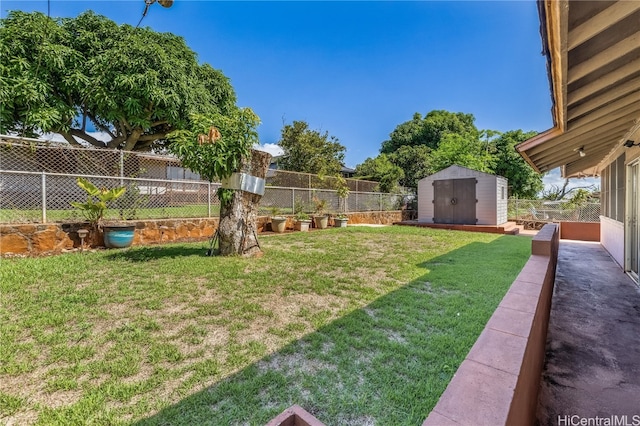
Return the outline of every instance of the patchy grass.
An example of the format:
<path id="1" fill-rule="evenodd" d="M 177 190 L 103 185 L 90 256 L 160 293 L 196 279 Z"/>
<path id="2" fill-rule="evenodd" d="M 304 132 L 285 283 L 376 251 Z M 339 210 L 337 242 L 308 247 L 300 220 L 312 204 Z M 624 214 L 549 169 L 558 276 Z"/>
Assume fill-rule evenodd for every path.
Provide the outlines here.
<path id="1" fill-rule="evenodd" d="M 127 250 L 78 253 L 46 258 L 1 260 L 0 271 L 0 421 L 19 424 L 214 424 L 262 425 L 291 404 L 298 403 L 328 425 L 420 424 L 431 410 L 498 303 L 529 256 L 529 238 L 399 227 L 375 228 L 353 227 L 308 233 L 294 233 L 260 239 L 266 255 L 259 259 L 206 257 L 204 243 L 131 248 Z"/>

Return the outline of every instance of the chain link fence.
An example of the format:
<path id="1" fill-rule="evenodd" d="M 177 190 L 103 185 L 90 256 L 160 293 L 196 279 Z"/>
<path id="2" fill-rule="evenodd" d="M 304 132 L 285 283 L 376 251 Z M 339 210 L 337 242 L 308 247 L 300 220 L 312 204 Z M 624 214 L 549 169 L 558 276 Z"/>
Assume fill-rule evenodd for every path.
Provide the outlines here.
<path id="1" fill-rule="evenodd" d="M 566 221 L 589 222 L 600 222 L 600 203 L 589 202 L 577 204 L 566 201 L 527 200 L 512 198 L 508 200 L 508 219 L 514 221 L 521 221 L 526 223 L 533 222 L 553 222 Z"/>
<path id="2" fill-rule="evenodd" d="M 179 180 L 201 180 L 198 175 L 182 167 L 180 161 L 173 157 L 148 153 L 140 153 L 109 149 L 87 148 L 76 148 L 56 143 L 44 143 L 40 140 L 0 136 L 0 170 L 41 172 L 65 174 Z M 272 186 L 314 189 L 337 189 L 339 182 L 337 178 L 330 176 L 322 177 L 312 174 L 269 169 L 265 184 Z M 378 192 L 378 182 L 347 178 L 346 183 L 350 191 L 361 192 Z"/>
<path id="3" fill-rule="evenodd" d="M 221 184 L 207 182 L 113 177 L 81 175 L 98 187 L 108 189 L 122 186 L 126 188 L 124 195 L 112 202 L 105 214 L 106 220 L 125 220 L 156 219 L 218 216 L 220 205 L 216 193 Z M 9 171 L 0 171 L 0 223 L 39 223 L 83 220 L 82 213 L 70 205 L 71 201 L 84 202 L 88 195 L 77 185 L 76 180 L 80 175 Z M 260 204 L 260 213 L 267 215 L 277 212 L 281 214 L 292 214 L 299 211 L 314 213 L 316 199 L 326 200 L 326 212 L 335 213 L 351 211 L 380 211 L 401 209 L 405 196 L 397 194 L 353 192 L 345 199 L 340 198 L 335 190 L 273 187 L 268 186 Z"/>
<path id="4" fill-rule="evenodd" d="M 71 206 L 71 202 L 84 202 L 88 196 L 76 183 L 78 177 L 84 177 L 100 188 L 126 187 L 124 195 L 113 202 L 105 214 L 106 220 L 156 219 L 218 216 L 220 205 L 216 193 L 221 184 L 198 180 L 199 176 L 182 167 L 176 158 L 111 150 L 72 148 L 56 145 L 25 144 L 3 139 L 0 143 L 0 223 L 39 223 L 83 220 L 82 213 Z M 376 182 L 347 179 L 351 192 L 347 198 L 338 197 L 331 177 L 321 179 L 314 175 L 270 170 L 264 195 L 261 201 L 260 213 L 267 215 L 277 211 L 281 214 L 290 214 L 300 211 L 314 213 L 316 199 L 326 200 L 326 212 L 369 211 L 395 210 L 402 208 L 405 195 L 374 192 Z M 275 183 L 289 183 L 288 188 Z"/>
<path id="5" fill-rule="evenodd" d="M 270 170 L 267 176 L 266 181 L 267 185 L 286 187 L 314 189 L 336 189 L 340 183 L 338 179 L 332 176 L 326 176 L 322 177 L 312 174 L 295 172 L 280 170 Z M 346 184 L 350 191 L 359 192 L 378 192 L 378 182 L 349 178 L 345 178 Z"/>

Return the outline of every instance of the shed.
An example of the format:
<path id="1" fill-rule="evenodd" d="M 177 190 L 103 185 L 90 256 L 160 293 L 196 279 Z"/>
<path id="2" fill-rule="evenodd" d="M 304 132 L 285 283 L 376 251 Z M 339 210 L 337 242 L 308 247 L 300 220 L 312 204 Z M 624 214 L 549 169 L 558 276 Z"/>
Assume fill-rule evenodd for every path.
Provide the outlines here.
<path id="1" fill-rule="evenodd" d="M 508 180 L 503 177 L 470 169 L 456 164 L 422 179 L 418 183 L 418 221 L 425 223 L 483 225 L 500 225 L 507 222 L 507 200 Z"/>

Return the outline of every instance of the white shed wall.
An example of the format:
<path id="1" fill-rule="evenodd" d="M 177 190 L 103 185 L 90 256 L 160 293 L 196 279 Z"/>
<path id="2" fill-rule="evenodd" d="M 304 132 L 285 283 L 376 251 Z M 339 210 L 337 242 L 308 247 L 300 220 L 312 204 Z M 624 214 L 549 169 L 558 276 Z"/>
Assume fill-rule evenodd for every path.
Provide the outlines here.
<path id="1" fill-rule="evenodd" d="M 505 178 L 500 176 L 496 176 L 496 181 L 497 185 L 496 192 L 496 225 L 502 225 L 508 221 L 508 180 Z"/>
<path id="2" fill-rule="evenodd" d="M 495 176 L 485 175 L 477 178 L 478 182 L 476 186 L 476 199 L 478 200 L 476 207 L 477 225 L 495 225 L 496 217 L 496 181 Z"/>
<path id="3" fill-rule="evenodd" d="M 432 184 L 433 180 L 428 177 L 418 180 L 418 222 L 433 223 L 434 209 L 433 201 L 434 189 Z"/>
<path id="4" fill-rule="evenodd" d="M 418 222 L 433 223 L 434 209 L 434 191 L 433 182 L 439 180 L 477 178 L 476 193 L 477 202 L 476 207 L 477 225 L 499 225 L 507 222 L 507 179 L 455 165 L 422 179 L 418 183 Z"/>

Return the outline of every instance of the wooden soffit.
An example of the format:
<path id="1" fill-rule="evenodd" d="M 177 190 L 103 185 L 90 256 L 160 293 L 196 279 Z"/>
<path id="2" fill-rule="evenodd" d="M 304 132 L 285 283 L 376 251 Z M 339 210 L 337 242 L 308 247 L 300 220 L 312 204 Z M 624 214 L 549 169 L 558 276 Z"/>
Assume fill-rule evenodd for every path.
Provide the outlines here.
<path id="1" fill-rule="evenodd" d="M 518 145 L 517 150 L 537 172 L 546 172 L 557 167 L 562 167 L 564 177 L 597 175 L 609 153 L 622 145 L 635 130 L 640 122 L 640 1 L 619 0 L 615 1 L 539 0 L 538 5 L 541 24 L 541 35 L 546 56 L 553 103 L 552 112 L 555 127 Z"/>

